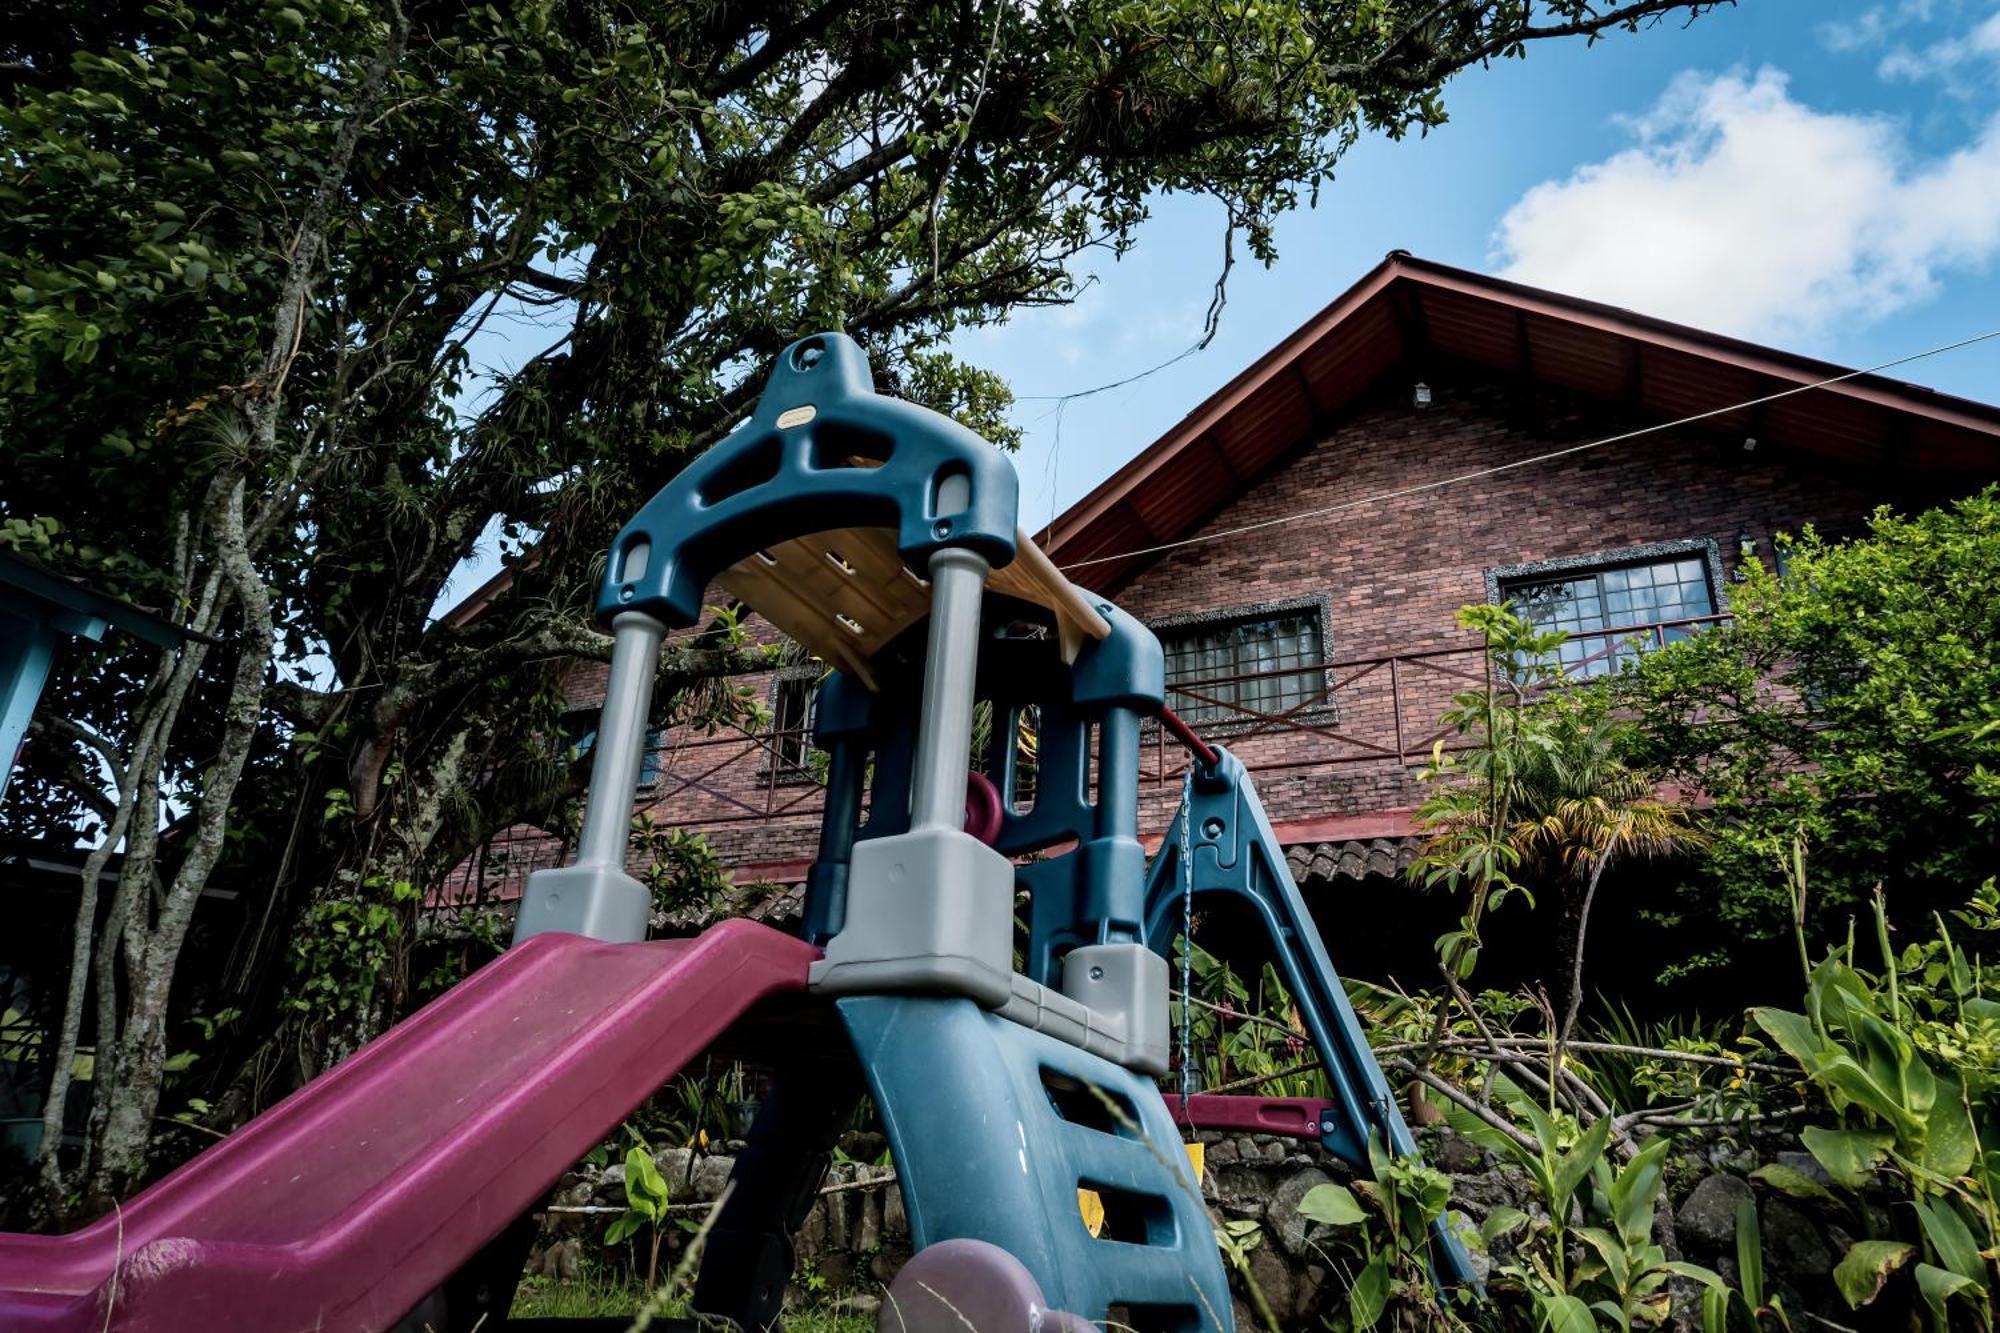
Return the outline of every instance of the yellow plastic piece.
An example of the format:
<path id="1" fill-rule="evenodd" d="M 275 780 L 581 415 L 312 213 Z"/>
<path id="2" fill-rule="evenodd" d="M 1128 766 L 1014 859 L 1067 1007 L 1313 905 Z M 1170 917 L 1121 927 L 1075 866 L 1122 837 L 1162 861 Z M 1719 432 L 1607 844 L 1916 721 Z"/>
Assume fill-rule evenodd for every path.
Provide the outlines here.
<path id="1" fill-rule="evenodd" d="M 1087 1231 L 1094 1239 L 1100 1235 L 1104 1220 L 1104 1209 L 1101 1199 L 1095 1191 L 1079 1188 L 1078 1193 L 1079 1213 Z M 1183 1146 L 1195 1174 L 1195 1184 L 1198 1190 L 1204 1181 L 1205 1165 L 1205 1144 L 1198 1142 L 1188 1142 Z"/>

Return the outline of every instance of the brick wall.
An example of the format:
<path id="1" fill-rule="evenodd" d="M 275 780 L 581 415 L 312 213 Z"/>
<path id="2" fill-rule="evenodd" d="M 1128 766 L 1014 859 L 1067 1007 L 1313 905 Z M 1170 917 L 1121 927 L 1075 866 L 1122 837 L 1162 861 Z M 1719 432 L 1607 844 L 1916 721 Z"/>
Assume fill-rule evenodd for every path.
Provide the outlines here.
<path id="1" fill-rule="evenodd" d="M 1687 539 L 1710 539 L 1722 553 L 1724 602 L 1743 533 L 1768 563 L 1774 534 L 1811 522 L 1828 531 L 1852 530 L 1878 502 L 1920 503 L 1936 497 L 1894 493 L 1894 478 L 1839 475 L 1807 458 L 1745 452 L 1738 441 L 1670 431 L 1444 488 L 1176 550 L 1111 593 L 1124 609 L 1147 622 L 1306 597 L 1325 597 L 1336 720 L 1315 730 L 1294 729 L 1226 739 L 1252 767 L 1274 822 L 1409 808 L 1419 799 L 1410 767 L 1428 751 L 1439 713 L 1482 663 L 1453 617 L 1458 607 L 1487 599 L 1489 570 Z M 1479 373 L 1428 369 L 1434 404 L 1416 410 L 1407 384 L 1393 372 L 1322 440 L 1298 452 L 1216 513 L 1202 531 L 1233 529 L 1494 466 L 1619 432 L 1638 423 L 1573 397 Z M 1395 716 L 1400 711 L 1407 764 L 1396 762 Z"/>
<path id="2" fill-rule="evenodd" d="M 1851 530 L 1878 503 L 1922 504 L 1940 497 L 1902 490 L 1903 478 L 1844 475 L 1804 457 L 1745 452 L 1735 440 L 1671 431 L 1445 488 L 1177 550 L 1110 593 L 1128 611 L 1148 622 L 1323 597 L 1335 708 L 1305 715 L 1299 726 L 1222 728 L 1225 740 L 1252 766 L 1270 816 L 1278 823 L 1408 811 L 1420 797 L 1411 772 L 1429 750 L 1439 712 L 1480 670 L 1480 655 L 1452 619 L 1458 606 L 1487 599 L 1489 571 L 1501 567 L 1689 539 L 1709 539 L 1722 554 L 1724 601 L 1743 533 L 1768 562 L 1774 534 L 1812 522 L 1829 531 Z M 1509 462 L 1628 429 L 1637 422 L 1569 395 L 1480 372 L 1429 367 L 1433 405 L 1414 409 L 1408 384 L 1394 371 L 1318 441 L 1300 450 L 1214 514 L 1202 531 L 1232 529 Z M 698 827 L 742 877 L 794 878 L 816 842 L 817 789 L 773 780 L 765 739 L 730 730 L 706 736 L 683 729 L 670 734 L 659 754 L 659 779 L 636 803 L 663 823 Z M 535 830 L 503 834 L 486 864 L 487 891 L 510 897 L 527 870 L 559 860 L 561 850 Z M 1177 798 L 1179 755 L 1157 738 L 1147 761 L 1141 825 L 1163 828 Z M 603 693 L 604 665 L 579 663 L 572 680 L 576 706 L 594 707 Z M 768 701 L 775 676 L 766 673 L 740 682 Z M 474 888 L 470 866 L 459 887 Z"/>

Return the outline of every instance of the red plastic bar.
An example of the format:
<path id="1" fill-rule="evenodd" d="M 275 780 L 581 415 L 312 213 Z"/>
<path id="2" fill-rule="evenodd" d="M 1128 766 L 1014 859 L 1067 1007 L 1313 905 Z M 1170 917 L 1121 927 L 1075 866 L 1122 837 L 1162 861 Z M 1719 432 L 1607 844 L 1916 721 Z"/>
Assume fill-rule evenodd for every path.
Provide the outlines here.
<path id="1" fill-rule="evenodd" d="M 1164 726 L 1180 743 L 1191 751 L 1207 767 L 1214 767 L 1219 759 L 1218 753 L 1198 735 L 1169 707 L 1163 704 L 1160 710 L 1160 716 Z"/>
<path id="2" fill-rule="evenodd" d="M 1265 1097 L 1246 1095 L 1199 1094 L 1188 1097 L 1185 1114 L 1179 1099 L 1170 1094 L 1164 1098 L 1176 1123 L 1189 1130 L 1219 1130 L 1276 1135 L 1318 1141 L 1322 1135 L 1322 1121 L 1333 1112 L 1334 1104 L 1321 1099 Z"/>

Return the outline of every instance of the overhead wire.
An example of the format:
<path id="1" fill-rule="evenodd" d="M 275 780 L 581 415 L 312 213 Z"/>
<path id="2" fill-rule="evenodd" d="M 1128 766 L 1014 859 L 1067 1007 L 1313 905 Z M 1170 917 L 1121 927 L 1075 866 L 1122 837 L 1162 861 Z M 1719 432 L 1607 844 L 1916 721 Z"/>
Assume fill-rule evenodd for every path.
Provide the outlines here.
<path id="1" fill-rule="evenodd" d="M 1995 329 L 1866 367 L 1698 413 L 1488 467 L 1260 521 L 1157 544 L 1061 564 L 1065 572 L 1117 561 L 1169 552 L 1437 490 L 1693 424 L 1813 391 L 2000 337 L 2000 329 Z"/>

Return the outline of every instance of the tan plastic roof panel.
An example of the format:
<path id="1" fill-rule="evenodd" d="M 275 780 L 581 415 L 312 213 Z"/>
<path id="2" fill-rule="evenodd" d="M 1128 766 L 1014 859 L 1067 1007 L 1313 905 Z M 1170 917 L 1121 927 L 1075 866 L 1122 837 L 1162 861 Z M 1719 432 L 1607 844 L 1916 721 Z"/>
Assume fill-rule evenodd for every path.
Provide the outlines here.
<path id="1" fill-rule="evenodd" d="M 876 653 L 929 613 L 929 585 L 904 566 L 891 528 L 836 529 L 786 541 L 744 559 L 723 572 L 716 583 L 823 660 L 858 677 L 871 691 L 879 687 L 871 666 Z M 1110 628 L 1090 597 L 1064 577 L 1027 535 L 1018 533 L 1016 559 L 988 577 L 989 589 L 1044 607 L 1053 614 L 1065 661 L 1073 661 L 1086 638 L 1106 638 Z"/>

